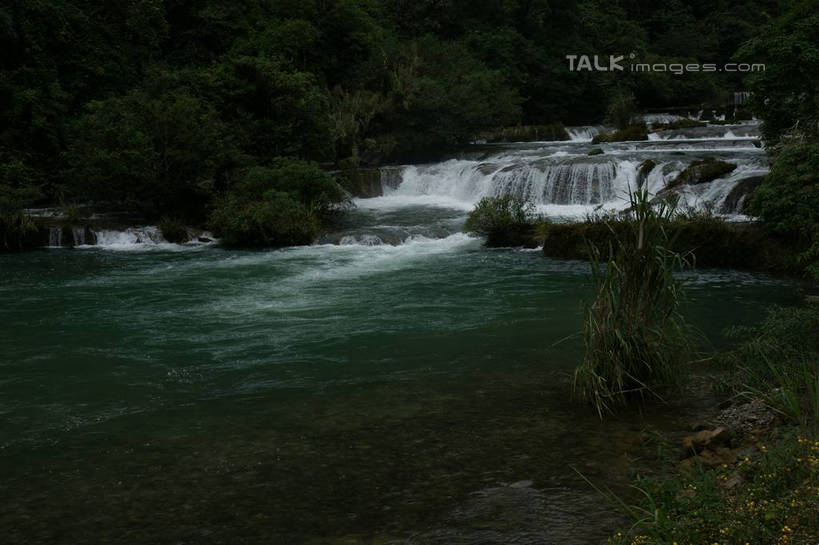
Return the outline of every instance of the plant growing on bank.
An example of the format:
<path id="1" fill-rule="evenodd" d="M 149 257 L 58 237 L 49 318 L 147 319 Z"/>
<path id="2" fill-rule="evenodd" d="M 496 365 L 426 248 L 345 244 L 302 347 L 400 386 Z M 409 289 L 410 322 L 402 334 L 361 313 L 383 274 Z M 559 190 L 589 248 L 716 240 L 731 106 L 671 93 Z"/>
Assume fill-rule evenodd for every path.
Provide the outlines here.
<path id="1" fill-rule="evenodd" d="M 798 308 L 772 307 L 760 325 L 752 327 L 736 327 L 729 330 L 729 336 L 744 340 L 734 351 L 720 356 L 720 360 L 728 366 L 731 375 L 727 378 L 729 392 L 740 395 L 750 395 L 761 398 L 785 420 L 815 433 L 819 430 L 819 333 L 819 309 L 816 305 Z"/>
<path id="2" fill-rule="evenodd" d="M 776 156 L 771 171 L 762 181 L 752 196 L 749 211 L 760 218 L 766 228 L 773 233 L 796 239 L 803 250 L 798 258 L 803 269 L 813 277 L 819 279 L 819 144 L 808 144 L 788 145 L 782 148 Z"/>
<path id="3" fill-rule="evenodd" d="M 681 545 L 720 544 L 815 544 L 819 538 L 819 496 L 816 492 L 819 481 L 819 442 L 815 437 L 807 437 L 790 431 L 769 445 L 760 446 L 761 452 L 743 456 L 736 464 L 710 469 L 696 468 L 668 479 L 637 479 L 636 486 L 643 496 L 639 506 L 629 506 L 629 511 L 639 514 L 630 530 L 617 533 L 608 540 L 608 545 L 666 545 L 674 543 Z"/>
<path id="4" fill-rule="evenodd" d="M 639 190 L 630 195 L 631 206 L 628 219 L 615 230 L 609 225 L 612 235 L 607 249 L 590 245 L 595 299 L 585 310 L 584 327 L 585 358 L 575 373 L 574 385 L 577 393 L 593 405 L 601 417 L 605 411 L 634 397 L 643 397 L 647 394 L 659 397 L 657 388 L 675 381 L 681 364 L 687 360 L 690 353 L 689 332 L 678 310 L 682 293 L 673 273 L 688 266 L 688 255 L 671 251 L 672 243 L 667 228 L 674 213 L 674 208 L 664 203 L 652 206 L 647 191 Z"/>
<path id="5" fill-rule="evenodd" d="M 271 167 L 256 167 L 249 170 L 238 184 L 218 201 L 210 219 L 211 227 L 226 246 L 275 247 L 310 244 L 318 234 L 321 226 L 331 221 L 342 208 L 345 196 L 343 191 L 334 180 L 315 163 L 291 159 L 277 159 Z"/>
<path id="6" fill-rule="evenodd" d="M 535 221 L 534 206 L 530 203 L 512 196 L 484 197 L 470 213 L 466 221 L 465 230 L 486 237 L 486 245 L 492 247 L 525 246 L 535 246 Z"/>

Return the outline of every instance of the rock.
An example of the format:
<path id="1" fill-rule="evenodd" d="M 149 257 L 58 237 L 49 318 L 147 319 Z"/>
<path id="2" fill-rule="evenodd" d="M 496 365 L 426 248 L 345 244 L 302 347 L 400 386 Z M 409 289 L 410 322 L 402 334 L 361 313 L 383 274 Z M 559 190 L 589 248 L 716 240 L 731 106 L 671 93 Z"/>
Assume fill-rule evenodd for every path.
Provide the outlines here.
<path id="1" fill-rule="evenodd" d="M 728 444 L 729 435 L 725 427 L 718 427 L 712 430 L 704 430 L 700 431 L 695 434 L 688 436 L 683 439 L 683 446 L 686 452 L 700 453 L 708 447 L 713 448 L 719 445 L 724 445 Z"/>
<path id="2" fill-rule="evenodd" d="M 592 156 L 604 154 L 603 150 L 599 148 L 595 148 L 588 152 L 589 157 L 590 156 Z"/>
<path id="3" fill-rule="evenodd" d="M 653 170 L 656 166 L 656 162 L 650 159 L 646 159 L 638 168 L 637 181 L 638 187 L 642 188 L 648 177 Z"/>
<path id="4" fill-rule="evenodd" d="M 710 182 L 732 172 L 737 168 L 736 164 L 729 163 L 715 159 L 711 156 L 704 159 L 692 162 L 684 171 L 679 174 L 677 178 L 668 184 L 667 188 L 672 188 L 681 185 L 696 185 Z"/>
<path id="5" fill-rule="evenodd" d="M 774 421 L 776 417 L 772 410 L 768 407 L 759 399 L 755 399 L 747 403 L 732 406 L 725 409 L 720 412 L 715 419 L 715 423 L 727 429 L 732 437 L 740 438 L 754 431 L 762 429 L 767 429 Z"/>
<path id="6" fill-rule="evenodd" d="M 199 242 L 205 243 L 209 243 L 213 242 L 213 239 L 205 236 L 199 236 L 198 239 Z"/>
<path id="7" fill-rule="evenodd" d="M 723 202 L 720 212 L 725 214 L 740 213 L 745 213 L 749 197 L 762 181 L 763 176 L 756 176 L 740 180 L 734 188 L 729 193 Z"/>

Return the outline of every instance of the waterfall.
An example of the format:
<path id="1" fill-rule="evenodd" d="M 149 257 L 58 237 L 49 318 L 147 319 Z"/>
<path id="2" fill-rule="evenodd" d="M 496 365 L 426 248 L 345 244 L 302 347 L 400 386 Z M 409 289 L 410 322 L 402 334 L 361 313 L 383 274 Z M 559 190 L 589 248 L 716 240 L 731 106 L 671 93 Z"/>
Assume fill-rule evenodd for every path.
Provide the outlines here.
<path id="1" fill-rule="evenodd" d="M 601 133 L 601 127 L 595 126 L 581 126 L 577 127 L 567 127 L 566 130 L 570 138 L 570 142 L 591 142 L 593 138 Z"/>
<path id="2" fill-rule="evenodd" d="M 74 246 L 82 246 L 86 244 L 86 227 L 72 227 L 73 243 Z"/>
<path id="3" fill-rule="evenodd" d="M 50 227 L 49 230 L 49 247 L 62 247 L 62 228 L 56 227 Z"/>
<path id="4" fill-rule="evenodd" d="M 483 197 L 494 196 L 513 196 L 540 205 L 595 205 L 610 202 L 626 194 L 629 188 L 635 187 L 636 167 L 635 162 L 605 158 L 599 159 L 588 157 L 553 157 L 530 162 L 522 161 L 485 162 L 454 160 L 432 165 L 408 166 L 402 171 L 401 184 L 387 194 L 394 197 L 429 196 L 441 196 L 465 203 L 475 203 Z"/>

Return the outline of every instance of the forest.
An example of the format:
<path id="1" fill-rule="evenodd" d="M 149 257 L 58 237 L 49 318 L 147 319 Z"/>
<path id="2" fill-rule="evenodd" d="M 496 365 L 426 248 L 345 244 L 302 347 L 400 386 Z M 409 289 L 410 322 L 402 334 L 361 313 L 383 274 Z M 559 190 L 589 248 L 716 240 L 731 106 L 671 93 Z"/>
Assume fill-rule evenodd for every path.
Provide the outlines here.
<path id="1" fill-rule="evenodd" d="M 634 1 L 460 0 L 196 0 L 136 0 L 91 3 L 68 0 L 12 1 L 0 9 L 0 217 L 6 248 L 13 247 L 27 223 L 22 208 L 92 204 L 96 210 L 128 211 L 150 221 L 165 219 L 213 228 L 246 245 L 279 246 L 311 240 L 343 196 L 326 172 L 354 172 L 358 167 L 437 158 L 473 140 L 482 131 L 501 127 L 602 122 L 610 103 L 625 95 L 642 111 L 682 108 L 726 107 L 736 91 L 755 90 L 759 100 L 756 113 L 768 121 L 766 137 L 776 139 L 800 120 L 800 129 L 815 134 L 816 88 L 816 72 L 805 74 L 799 67 L 816 62 L 816 45 L 815 3 L 771 0 L 666 2 L 652 5 Z M 633 55 L 641 62 L 727 62 L 739 58 L 771 65 L 765 73 L 607 73 L 569 70 L 566 55 Z M 270 236 L 251 226 L 275 225 Z M 793 25 L 802 30 L 781 40 Z"/>

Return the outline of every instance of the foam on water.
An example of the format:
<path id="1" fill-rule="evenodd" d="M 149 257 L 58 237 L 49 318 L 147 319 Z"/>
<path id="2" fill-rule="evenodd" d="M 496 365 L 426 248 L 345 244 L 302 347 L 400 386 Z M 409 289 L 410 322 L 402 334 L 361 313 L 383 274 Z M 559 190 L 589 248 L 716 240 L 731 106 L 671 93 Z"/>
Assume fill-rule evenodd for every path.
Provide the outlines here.
<path id="1" fill-rule="evenodd" d="M 214 244 L 215 240 L 211 234 L 207 232 L 202 233 L 202 236 L 213 242 L 200 242 L 195 239 L 184 244 L 171 243 L 166 240 L 157 226 L 143 226 L 139 227 L 132 227 L 125 230 L 105 230 L 95 231 L 96 244 L 80 244 L 76 247 L 85 249 L 96 248 L 115 251 L 181 251 L 195 249 Z"/>

